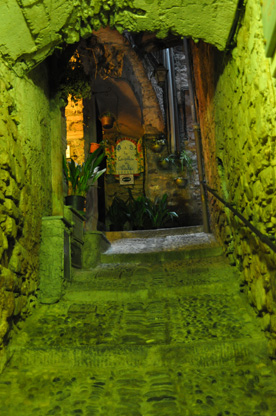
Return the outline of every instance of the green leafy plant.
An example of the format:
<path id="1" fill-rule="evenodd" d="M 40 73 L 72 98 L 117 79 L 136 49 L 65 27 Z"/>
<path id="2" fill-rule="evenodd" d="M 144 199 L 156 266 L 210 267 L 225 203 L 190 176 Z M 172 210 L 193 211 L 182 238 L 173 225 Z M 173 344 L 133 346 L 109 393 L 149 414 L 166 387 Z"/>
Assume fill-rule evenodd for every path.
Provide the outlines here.
<path id="1" fill-rule="evenodd" d="M 109 208 L 106 215 L 109 220 L 110 220 L 111 226 L 115 232 L 116 231 L 123 230 L 125 224 L 128 220 L 129 216 L 128 214 L 127 205 L 125 201 L 117 196 L 115 196 L 110 207 Z"/>
<path id="2" fill-rule="evenodd" d="M 116 119 L 115 115 L 111 112 L 110 111 L 106 111 L 102 113 L 99 117 L 100 120 L 102 117 L 110 117 L 114 119 L 114 120 Z"/>
<path id="3" fill-rule="evenodd" d="M 158 160 L 158 164 L 161 169 L 166 169 L 164 170 L 172 169 L 172 168 L 177 166 L 176 163 L 176 155 L 174 154 L 170 154 L 170 155 L 163 157 L 159 158 Z"/>
<path id="4" fill-rule="evenodd" d="M 60 99 L 66 103 L 70 94 L 72 100 L 75 102 L 83 98 L 91 98 L 91 82 L 90 75 L 85 72 L 83 63 L 77 51 L 73 56 L 68 63 L 62 80 L 59 89 L 59 95 Z"/>
<path id="5" fill-rule="evenodd" d="M 130 188 L 128 188 L 129 198 L 125 201 L 116 196 L 113 201 L 107 213 L 107 215 L 116 230 L 123 230 L 126 223 L 128 222 L 132 230 L 153 229 L 159 228 L 166 225 L 168 221 L 178 217 L 177 213 L 169 210 L 168 205 L 168 195 L 164 194 L 162 197 L 158 197 L 153 201 L 144 195 L 134 198 Z"/>
<path id="6" fill-rule="evenodd" d="M 165 194 L 161 197 L 157 197 L 153 202 L 149 200 L 148 199 L 147 210 L 147 215 L 150 221 L 151 228 L 155 228 L 153 229 L 159 228 L 165 225 L 169 220 L 173 220 L 174 218 L 178 218 L 178 214 L 176 212 L 170 211 L 169 212 L 168 203 L 168 196 L 169 195 Z"/>
<path id="7" fill-rule="evenodd" d="M 178 153 L 169 154 L 169 155 L 160 159 L 159 160 L 159 166 L 164 168 L 165 169 L 174 169 L 179 173 L 184 173 L 186 169 L 188 171 L 186 172 L 190 175 L 193 169 L 192 163 L 192 159 L 191 158 L 185 149 L 183 150 L 182 150 L 180 154 Z"/>
<path id="8" fill-rule="evenodd" d="M 157 153 L 161 152 L 161 151 L 166 144 L 167 143 L 164 135 L 162 134 L 161 133 L 158 137 L 153 140 L 152 139 L 151 147 L 150 145 L 151 150 Z"/>
<path id="9" fill-rule="evenodd" d="M 88 190 L 106 170 L 106 169 L 99 170 L 99 166 L 105 156 L 101 147 L 92 153 L 90 155 L 85 162 L 81 165 L 76 164 L 72 158 L 69 162 L 66 162 L 65 156 L 63 159 L 63 169 L 67 184 L 70 185 L 70 191 L 71 195 L 76 195 L 85 196 Z"/>
<path id="10" fill-rule="evenodd" d="M 190 156 L 188 154 L 185 149 L 183 150 L 182 150 L 179 157 L 181 169 L 181 171 L 184 171 L 185 167 L 190 175 L 193 169 L 192 160 Z"/>
<path id="11" fill-rule="evenodd" d="M 148 198 L 144 195 L 139 196 L 136 198 L 133 197 L 132 193 L 130 188 L 128 188 L 129 197 L 127 205 L 128 216 L 130 224 L 132 228 L 132 229 L 137 230 L 147 228 L 146 223 L 147 225 L 148 215 L 147 209 L 150 202 L 149 198 Z"/>

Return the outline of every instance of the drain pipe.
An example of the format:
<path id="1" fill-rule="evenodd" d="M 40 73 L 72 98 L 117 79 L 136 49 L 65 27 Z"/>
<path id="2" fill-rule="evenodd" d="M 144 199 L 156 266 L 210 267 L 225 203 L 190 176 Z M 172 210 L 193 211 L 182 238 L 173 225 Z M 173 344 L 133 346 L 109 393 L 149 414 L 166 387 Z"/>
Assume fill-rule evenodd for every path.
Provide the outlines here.
<path id="1" fill-rule="evenodd" d="M 167 94 L 169 111 L 170 129 L 170 148 L 172 154 L 176 151 L 176 124 L 174 106 L 174 95 L 173 91 L 172 72 L 170 56 L 170 52 L 169 48 L 168 48 L 164 50 L 164 59 L 165 67 L 166 67 L 168 71 L 167 84 Z"/>
<path id="2" fill-rule="evenodd" d="M 174 53 L 173 48 L 169 48 L 170 64 L 171 71 L 170 73 L 172 85 L 173 101 L 173 106 L 175 125 L 175 150 L 180 153 L 180 139 L 179 126 L 178 107 L 177 100 L 176 83 L 175 72 L 174 57 Z"/>
<path id="3" fill-rule="evenodd" d="M 192 79 L 190 60 L 188 42 L 185 37 L 183 40 L 183 50 L 186 60 L 188 80 L 189 87 L 189 91 L 191 102 L 191 111 L 193 123 L 193 127 L 196 145 L 197 158 L 197 162 L 199 175 L 200 189 L 202 205 L 203 227 L 203 231 L 206 233 L 210 233 L 210 228 L 208 212 L 207 197 L 207 193 L 204 186 L 204 166 L 202 150 L 201 135 L 200 130 L 200 126 L 198 122 L 195 107 L 195 97 Z"/>

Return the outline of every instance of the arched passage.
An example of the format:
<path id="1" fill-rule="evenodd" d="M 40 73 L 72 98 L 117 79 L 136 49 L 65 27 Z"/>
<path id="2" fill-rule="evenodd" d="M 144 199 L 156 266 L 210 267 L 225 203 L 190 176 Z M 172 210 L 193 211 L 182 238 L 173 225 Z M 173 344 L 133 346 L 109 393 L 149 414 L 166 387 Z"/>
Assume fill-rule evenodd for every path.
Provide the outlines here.
<path id="1" fill-rule="evenodd" d="M 111 112 L 115 117 L 116 121 L 112 128 L 103 131 L 103 137 L 108 155 L 111 151 L 115 159 L 114 147 L 118 139 L 126 137 L 136 140 L 141 140 L 143 151 L 144 168 L 136 174 L 131 188 L 135 198 L 145 195 L 153 201 L 157 198 L 167 195 L 171 211 L 177 212 L 179 218 L 175 221 L 168 223 L 164 222 L 161 226 L 174 226 L 201 225 L 202 221 L 196 157 L 196 148 L 193 133 L 192 123 L 189 122 L 189 134 L 179 140 L 179 148 L 188 152 L 192 172 L 181 171 L 177 162 L 180 158 L 172 149 L 172 143 L 175 137 L 171 135 L 169 124 L 165 127 L 164 111 L 168 113 L 166 96 L 167 85 L 159 86 L 154 75 L 154 70 L 158 65 L 158 60 L 163 55 L 162 51 L 169 43 L 177 45 L 183 56 L 183 47 L 182 40 L 176 37 L 167 38 L 161 42 L 156 40 L 154 36 L 147 34 L 141 34 L 140 40 L 133 39 L 130 33 L 124 36 L 109 28 L 105 28 L 95 32 L 92 37 L 82 41 L 77 48 L 81 60 L 85 71 L 90 76 L 91 99 L 86 99 L 78 106 L 74 105 L 72 116 L 68 115 L 73 131 L 68 131 L 69 143 L 72 150 L 72 155 L 78 163 L 82 163 L 89 150 L 89 143 L 98 139 L 95 128 L 95 121 L 103 112 Z M 118 173 L 108 167 L 105 185 L 106 206 L 108 210 L 115 196 L 128 199 L 128 186 L 122 186 Z M 185 101 L 181 97 L 184 93 L 181 78 L 178 82 L 179 107 L 184 111 Z M 160 136 L 164 137 L 164 146 L 155 152 L 152 145 Z M 87 114 L 85 121 L 80 117 L 77 125 L 76 109 Z M 158 162 L 171 160 L 171 164 L 167 168 Z M 120 224 L 120 229 L 136 226 L 128 222 L 128 224 Z M 145 50 L 154 50 L 156 55 L 147 54 Z M 185 176 L 183 183 L 177 180 L 178 176 Z M 182 61 L 182 71 L 185 75 L 185 65 Z M 101 209 L 105 211 L 102 204 L 99 214 L 103 217 Z M 145 58 L 153 60 L 153 64 L 149 63 Z M 175 162 L 169 158 L 176 156 Z M 175 113 L 180 110 L 175 107 Z M 145 228 L 151 226 L 145 224 Z M 82 123 L 86 124 L 84 129 Z"/>

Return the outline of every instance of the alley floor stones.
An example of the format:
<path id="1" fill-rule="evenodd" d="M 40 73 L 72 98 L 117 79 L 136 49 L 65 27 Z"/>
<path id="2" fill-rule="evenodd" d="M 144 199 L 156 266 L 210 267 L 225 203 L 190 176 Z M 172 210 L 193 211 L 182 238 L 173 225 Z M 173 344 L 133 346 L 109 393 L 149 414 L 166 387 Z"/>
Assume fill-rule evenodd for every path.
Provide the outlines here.
<path id="1" fill-rule="evenodd" d="M 116 243 L 110 256 L 111 262 L 102 264 L 92 270 L 77 270 L 62 300 L 54 305 L 40 305 L 32 316 L 26 320 L 11 346 L 12 358 L 0 378 L 0 416 L 74 416 L 253 416 L 276 416 L 276 378 L 273 366 L 267 357 L 267 342 L 260 328 L 258 320 L 239 287 L 239 278 L 235 270 L 229 266 L 223 256 L 209 251 L 210 258 L 206 254 L 207 246 L 201 247 L 206 253 L 197 258 L 194 251 L 190 259 L 179 252 L 179 259 L 150 262 L 149 256 L 142 262 L 143 256 L 140 249 L 132 254 L 132 261 L 127 263 L 115 263 Z M 102 257 L 108 261 L 108 252 Z M 131 245 L 133 252 L 134 240 Z"/>

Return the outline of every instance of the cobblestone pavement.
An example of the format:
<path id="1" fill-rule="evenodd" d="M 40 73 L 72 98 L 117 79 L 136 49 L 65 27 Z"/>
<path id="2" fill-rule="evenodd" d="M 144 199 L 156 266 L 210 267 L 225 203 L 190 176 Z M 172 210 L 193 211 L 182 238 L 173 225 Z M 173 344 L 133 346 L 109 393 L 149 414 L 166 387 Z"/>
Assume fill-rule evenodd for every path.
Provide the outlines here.
<path id="1" fill-rule="evenodd" d="M 106 416 L 276 416 L 276 378 L 273 366 L 267 356 L 267 343 L 258 321 L 239 287 L 239 279 L 234 269 L 227 265 L 223 256 L 197 258 L 166 262 L 119 264 L 104 264 L 90 271 L 77 271 L 61 302 L 54 305 L 41 305 L 24 323 L 14 338 L 11 349 L 13 353 L 12 359 L 0 378 L 0 416 L 45 416 L 49 415 Z"/>

